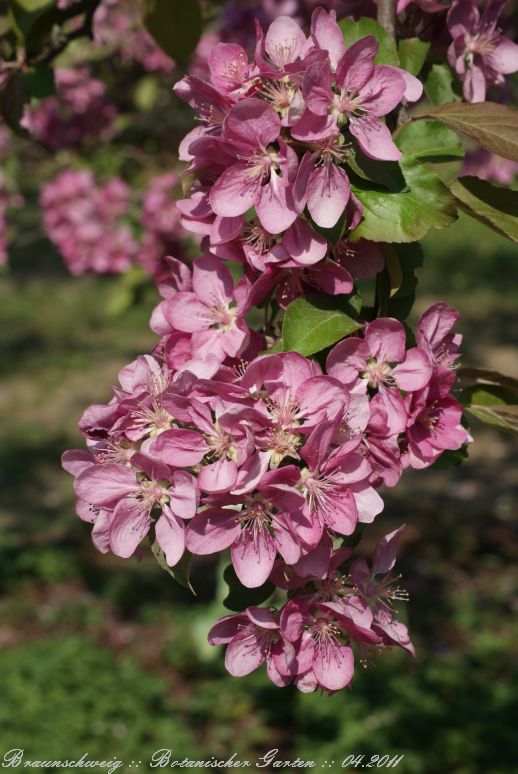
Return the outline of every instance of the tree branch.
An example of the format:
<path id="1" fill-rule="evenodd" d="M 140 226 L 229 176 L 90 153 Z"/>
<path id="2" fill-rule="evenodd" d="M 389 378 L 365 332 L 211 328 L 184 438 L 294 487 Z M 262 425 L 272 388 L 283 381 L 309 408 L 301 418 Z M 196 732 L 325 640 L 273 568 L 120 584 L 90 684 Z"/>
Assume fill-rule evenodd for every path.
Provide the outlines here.
<path id="1" fill-rule="evenodd" d="M 378 5 L 377 20 L 384 28 L 393 40 L 396 40 L 396 0 L 378 0 Z"/>

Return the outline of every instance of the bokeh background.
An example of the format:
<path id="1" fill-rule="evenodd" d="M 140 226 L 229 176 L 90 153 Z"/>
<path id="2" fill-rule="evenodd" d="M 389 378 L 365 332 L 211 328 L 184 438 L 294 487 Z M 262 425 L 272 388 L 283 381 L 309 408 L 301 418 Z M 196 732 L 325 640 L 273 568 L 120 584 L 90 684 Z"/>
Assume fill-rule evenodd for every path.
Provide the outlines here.
<path id="1" fill-rule="evenodd" d="M 24 201 L 9 214 L 9 261 L 0 274 L 0 656 L 0 752 L 19 746 L 32 758 L 94 757 L 145 760 L 157 747 L 172 747 L 178 757 L 260 756 L 275 746 L 284 756 L 340 761 L 349 754 L 405 754 L 397 770 L 409 774 L 440 772 L 508 774 L 516 768 L 516 720 L 518 713 L 516 642 L 516 495 L 518 454 L 512 437 L 473 422 L 469 458 L 461 467 L 406 473 L 397 489 L 383 493 L 387 507 L 359 548 L 369 554 L 377 538 L 406 522 L 399 564 L 410 599 L 403 610 L 417 649 L 417 660 L 391 652 L 355 676 L 352 690 L 330 697 L 274 688 L 261 672 L 239 680 L 226 676 L 220 651 L 205 644 L 208 627 L 224 611 L 212 564 L 194 566 L 195 598 L 179 587 L 149 557 L 140 562 L 99 555 L 90 542 L 89 527 L 74 517 L 72 481 L 59 467 L 62 450 L 83 445 L 75 422 L 88 403 L 108 401 L 119 368 L 155 344 L 147 320 L 159 297 L 150 277 L 142 271 L 127 276 L 72 275 L 55 246 L 44 235 L 38 201 L 45 183 L 63 169 L 90 169 L 100 182 L 116 175 L 136 186 L 175 166 L 175 150 L 191 116 L 170 91 L 181 70 L 150 69 L 134 58 L 112 51 L 88 64 L 119 107 L 117 130 L 105 144 L 87 137 L 67 148 L 51 149 L 24 138 L 13 140 L 3 169 Z M 452 228 L 427 237 L 414 318 L 429 304 L 442 299 L 460 309 L 464 365 L 492 368 L 518 376 L 516 353 L 518 274 L 516 247 L 479 224 L 462 216 Z M 227 4 L 212 7 L 213 19 L 232 21 L 226 40 L 250 22 L 250 8 L 238 19 Z M 214 26 L 209 25 L 203 45 L 210 48 Z"/>

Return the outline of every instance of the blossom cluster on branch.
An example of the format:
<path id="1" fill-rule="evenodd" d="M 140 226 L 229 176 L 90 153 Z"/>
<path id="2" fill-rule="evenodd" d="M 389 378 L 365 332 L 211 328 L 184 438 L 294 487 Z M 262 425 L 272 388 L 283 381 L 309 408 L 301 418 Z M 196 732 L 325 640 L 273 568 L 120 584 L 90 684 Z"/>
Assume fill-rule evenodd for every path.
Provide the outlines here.
<path id="1" fill-rule="evenodd" d="M 415 74 L 423 64 L 422 41 L 413 54 L 422 60 L 403 69 L 396 46 L 379 25 L 367 25 L 378 34 L 361 34 L 361 25 L 340 27 L 334 10 L 314 9 L 308 36 L 293 18 L 279 15 L 265 30 L 257 23 L 254 57 L 236 43 L 218 42 L 208 56 L 208 76 L 186 75 L 175 85 L 175 93 L 195 110 L 199 123 L 180 143 L 179 159 L 187 164 L 183 198 L 173 205 L 166 196 L 173 179 L 167 174 L 155 181 L 145 200 L 143 223 L 163 246 L 172 223 L 197 238 L 201 254 L 190 264 L 178 254 L 167 258 L 165 270 L 155 273 L 162 300 L 151 315 L 151 329 L 161 338 L 153 350 L 123 367 L 110 402 L 89 407 L 78 422 L 88 449 L 65 452 L 62 465 L 74 476 L 78 517 L 92 524 L 92 538 L 98 550 L 129 559 L 149 543 L 159 563 L 181 578 L 192 557 L 228 555 L 227 582 L 255 601 L 215 623 L 208 636 L 212 645 L 226 644 L 226 666 L 234 676 L 246 675 L 264 662 L 270 679 L 279 687 L 293 682 L 302 692 L 320 689 L 331 693 L 351 684 L 357 659 L 363 664 L 382 648 L 399 646 L 413 654 L 412 642 L 392 603 L 405 597 L 393 572 L 401 528 L 387 535 L 377 544 L 371 565 L 351 551 L 359 535 L 383 510 L 383 488 L 396 486 L 406 468 L 427 469 L 445 453 L 461 450 L 471 439 L 463 421 L 463 408 L 454 395 L 461 337 L 454 329 L 459 314 L 445 303 L 436 303 L 421 314 L 414 331 L 406 324 L 419 257 L 397 246 L 420 239 L 430 228 L 450 225 L 458 213 L 452 192 L 420 158 L 464 155 L 451 129 L 399 120 L 424 91 Z M 116 186 L 113 207 L 107 205 L 112 188 L 100 189 L 99 217 L 120 217 L 126 193 Z M 360 297 L 359 281 L 376 276 L 373 304 Z M 421 1 L 422 13 L 445 13 L 443 4 Z M 61 224 L 50 224 L 69 238 L 82 224 Z M 476 55 L 462 59 L 468 68 L 478 66 Z M 480 29 L 469 32 L 480 42 Z M 506 45 L 499 36 L 494 49 Z"/>

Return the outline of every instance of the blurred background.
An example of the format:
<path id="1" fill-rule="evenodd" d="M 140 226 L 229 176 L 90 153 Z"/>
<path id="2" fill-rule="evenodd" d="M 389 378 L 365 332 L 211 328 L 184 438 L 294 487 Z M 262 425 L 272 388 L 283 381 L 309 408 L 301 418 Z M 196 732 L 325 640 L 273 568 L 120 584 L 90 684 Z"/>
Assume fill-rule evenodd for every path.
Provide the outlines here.
<path id="1" fill-rule="evenodd" d="M 108 1 L 96 19 L 95 43 L 77 39 L 57 63 L 62 72 L 50 90 L 25 109 L 26 137 L 13 137 L 0 125 L 0 243 L 6 261 L 0 272 L 0 675 L 0 751 L 20 746 L 32 758 L 102 757 L 143 760 L 159 747 L 171 747 L 179 757 L 259 756 L 276 746 L 284 757 L 339 761 L 351 754 L 405 754 L 398 770 L 407 774 L 442 772 L 508 774 L 515 769 L 518 667 L 516 659 L 516 508 L 518 452 L 512 437 L 473 422 L 469 459 L 460 467 L 407 472 L 396 489 L 383 492 L 386 508 L 359 548 L 368 555 L 379 537 L 406 522 L 398 563 L 410 598 L 403 612 L 418 651 L 416 662 L 401 653 L 389 653 L 355 676 L 352 690 L 330 697 L 274 688 L 261 671 L 241 680 L 226 676 L 220 651 L 205 644 L 209 626 L 224 610 L 211 563 L 194 566 L 195 598 L 178 586 L 147 556 L 141 563 L 100 555 L 90 543 L 90 528 L 75 517 L 72 479 L 59 467 L 62 450 L 83 445 L 75 423 L 87 404 L 108 401 L 119 368 L 153 346 L 157 338 L 148 328 L 149 315 L 159 299 L 154 283 L 164 254 L 190 255 L 196 247 L 186 242 L 173 203 L 182 194 L 175 161 L 178 142 L 192 124 L 191 112 L 170 91 L 183 72 L 157 48 L 130 11 L 131 3 Z M 493 368 L 518 377 L 516 353 L 518 265 L 515 246 L 474 221 L 461 216 L 453 228 L 427 236 L 414 319 L 431 303 L 443 299 L 460 310 L 464 365 Z M 281 11 L 305 20 L 314 3 L 288 2 L 206 4 L 204 32 L 190 67 L 204 77 L 207 53 L 219 39 L 251 44 L 254 15 L 265 24 Z M 509 183 L 514 173 L 492 158 L 492 176 Z"/>

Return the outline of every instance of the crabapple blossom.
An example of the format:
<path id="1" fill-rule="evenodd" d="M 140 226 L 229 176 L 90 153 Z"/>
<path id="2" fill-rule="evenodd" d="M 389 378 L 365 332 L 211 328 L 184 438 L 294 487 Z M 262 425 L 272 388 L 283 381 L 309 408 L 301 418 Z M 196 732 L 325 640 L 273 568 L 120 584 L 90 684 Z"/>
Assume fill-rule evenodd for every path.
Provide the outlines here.
<path id="1" fill-rule="evenodd" d="M 452 39 L 448 52 L 448 59 L 451 67 L 455 69 L 462 81 L 464 98 L 469 102 L 481 102 L 485 100 L 488 86 L 505 84 L 505 75 L 518 71 L 518 45 L 505 36 L 498 27 L 499 18 L 507 0 L 488 0 L 481 14 L 473 0 L 455 0 L 448 13 L 447 20 L 448 29 Z"/>

